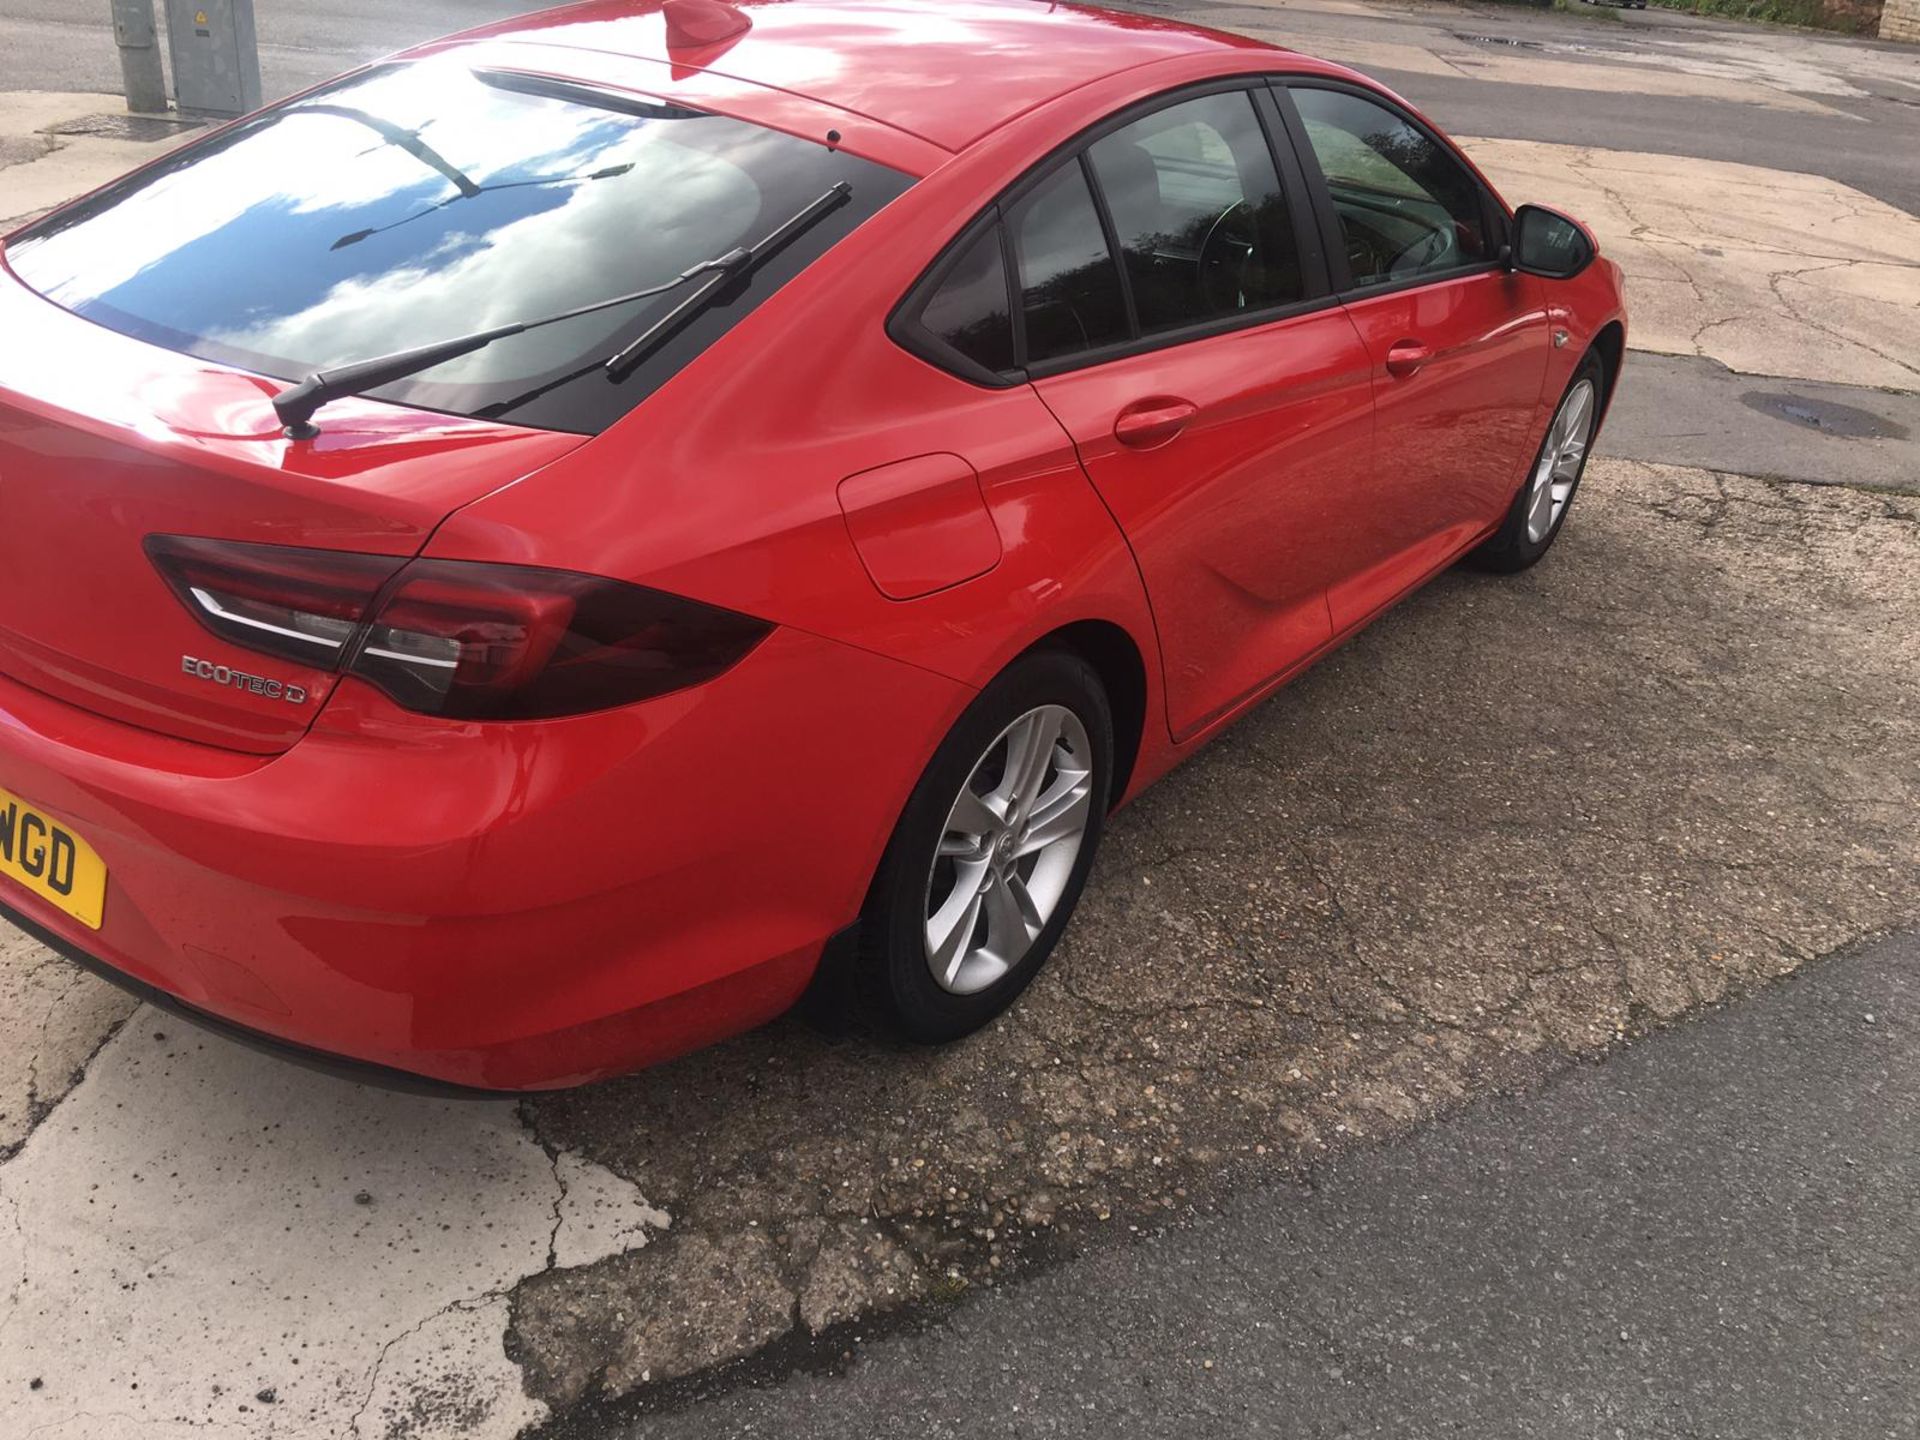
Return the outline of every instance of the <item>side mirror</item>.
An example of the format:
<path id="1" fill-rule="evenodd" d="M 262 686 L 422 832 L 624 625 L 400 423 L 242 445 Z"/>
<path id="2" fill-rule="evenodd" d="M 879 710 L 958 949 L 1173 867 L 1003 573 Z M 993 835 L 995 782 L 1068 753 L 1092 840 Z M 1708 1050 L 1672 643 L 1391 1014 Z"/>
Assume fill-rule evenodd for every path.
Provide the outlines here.
<path id="1" fill-rule="evenodd" d="M 1580 273 L 1594 259 L 1595 249 L 1587 233 L 1577 222 L 1555 211 L 1535 205 L 1523 205 L 1516 211 L 1511 262 L 1513 269 L 1551 279 L 1568 279 Z"/>

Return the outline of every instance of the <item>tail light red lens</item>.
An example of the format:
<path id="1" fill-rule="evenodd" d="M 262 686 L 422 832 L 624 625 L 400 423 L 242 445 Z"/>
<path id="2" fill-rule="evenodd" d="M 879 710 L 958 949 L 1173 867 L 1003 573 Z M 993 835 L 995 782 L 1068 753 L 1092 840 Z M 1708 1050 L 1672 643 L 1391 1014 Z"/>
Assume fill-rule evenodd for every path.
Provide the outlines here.
<path id="1" fill-rule="evenodd" d="M 623 705 L 709 681 L 733 666 L 772 630 L 767 622 L 640 586 L 575 572 L 464 561 L 415 560 L 157 536 L 147 542 L 156 566 L 202 625 L 239 646 L 362 677 L 408 709 L 449 718 L 485 720 L 553 718 Z"/>
<path id="2" fill-rule="evenodd" d="M 348 667 L 406 706 L 429 713 L 474 719 L 549 718 L 616 706 L 709 681 L 737 663 L 772 628 L 762 621 L 643 587 L 572 572 L 466 562 L 425 560 L 409 565 L 383 599 Z"/>

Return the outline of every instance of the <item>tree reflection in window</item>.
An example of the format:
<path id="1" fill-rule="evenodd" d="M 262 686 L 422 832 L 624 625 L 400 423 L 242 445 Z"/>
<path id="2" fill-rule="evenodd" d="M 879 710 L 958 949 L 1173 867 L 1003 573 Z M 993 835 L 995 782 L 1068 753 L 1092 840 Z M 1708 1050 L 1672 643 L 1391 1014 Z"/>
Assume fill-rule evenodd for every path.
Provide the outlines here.
<path id="1" fill-rule="evenodd" d="M 1098 141 L 1088 152 L 1117 233 L 1142 331 L 1150 333 L 1298 301 L 1305 291 L 1286 201 L 1250 95 L 1235 91 L 1200 97 L 1168 107 Z"/>
<path id="2" fill-rule="evenodd" d="M 1024 203 L 1013 221 L 1029 364 L 1060 357 L 1129 338 L 1130 330 L 1120 280 L 1080 165 L 1070 162 L 1046 179 Z"/>
<path id="3" fill-rule="evenodd" d="M 1390 108 L 1347 92 L 1302 87 L 1292 92 L 1318 163 L 1327 180 L 1341 224 L 1349 268 L 1355 285 L 1379 284 L 1458 268 L 1491 258 L 1478 186 L 1465 168 L 1435 140 Z"/>

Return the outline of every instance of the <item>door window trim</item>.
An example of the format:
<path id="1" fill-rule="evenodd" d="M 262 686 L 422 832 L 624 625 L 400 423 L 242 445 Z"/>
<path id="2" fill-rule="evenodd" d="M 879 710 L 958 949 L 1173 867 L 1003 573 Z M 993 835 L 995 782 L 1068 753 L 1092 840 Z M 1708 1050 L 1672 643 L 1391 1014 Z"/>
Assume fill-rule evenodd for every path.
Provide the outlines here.
<path id="1" fill-rule="evenodd" d="M 1353 82 L 1314 75 L 1268 75 L 1267 81 L 1298 166 L 1307 179 L 1334 294 L 1344 304 L 1497 271 L 1504 273 L 1511 269 L 1497 253 L 1510 243 L 1511 215 L 1454 143 L 1384 93 Z M 1425 136 L 1461 166 L 1479 198 L 1483 224 L 1496 247 L 1495 256 L 1442 270 L 1420 273 L 1399 281 L 1356 286 L 1348 264 L 1343 233 L 1332 193 L 1291 92 L 1303 89 L 1328 90 L 1368 101 L 1393 114 Z"/>
<path id="2" fill-rule="evenodd" d="M 1254 329 L 1340 304 L 1330 264 L 1339 251 L 1328 253 L 1321 213 L 1273 87 L 1282 77 L 1261 72 L 1208 79 L 1155 93 L 1101 119 L 1053 149 L 1002 190 L 941 251 L 888 316 L 886 331 L 901 347 L 961 379 L 983 386 L 1002 388 L 1242 330 Z M 1108 203 L 1087 153 L 1095 143 L 1141 119 L 1195 98 L 1238 91 L 1248 95 L 1287 204 L 1289 225 L 1298 254 L 1305 294 L 1297 301 L 1216 317 L 1142 335 L 1131 281 L 1116 237 Z M 1125 340 L 1031 364 L 1027 363 L 1023 306 L 1009 217 L 1022 200 L 1068 164 L 1078 164 L 1098 214 L 1110 259 L 1119 275 L 1131 335 Z M 1007 372 L 993 372 L 959 354 L 920 324 L 922 310 L 969 245 L 987 225 L 999 225 L 1017 365 Z"/>

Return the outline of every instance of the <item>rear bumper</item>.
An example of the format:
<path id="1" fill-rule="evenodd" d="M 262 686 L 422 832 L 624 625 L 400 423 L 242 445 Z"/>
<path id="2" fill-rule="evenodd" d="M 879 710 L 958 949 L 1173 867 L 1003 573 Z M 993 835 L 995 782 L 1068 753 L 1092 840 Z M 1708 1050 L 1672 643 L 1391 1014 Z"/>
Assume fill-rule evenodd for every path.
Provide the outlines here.
<path id="1" fill-rule="evenodd" d="M 710 685 L 605 714 L 531 725 L 457 726 L 403 714 L 357 682 L 345 682 L 308 737 L 279 757 L 240 756 L 134 730 L 0 679 L 0 785 L 48 811 L 94 846 L 109 867 L 104 926 L 94 933 L 17 888 L 0 889 L 0 902 L 46 942 L 198 1017 L 298 1051 L 373 1068 L 377 1083 L 416 1078 L 494 1091 L 571 1085 L 652 1063 L 762 1023 L 791 1005 L 810 980 L 827 940 L 855 920 L 880 851 L 934 741 L 969 696 L 963 687 L 901 663 L 784 629 Z"/>
<path id="2" fill-rule="evenodd" d="M 516 1093 L 455 1084 L 404 1071 L 308 1049 L 193 1007 L 166 991 L 143 982 L 105 962 L 74 941 L 43 926 L 12 905 L 0 899 L 0 920 L 12 925 L 37 942 L 139 1000 L 225 1038 L 293 1063 L 341 1078 L 386 1089 L 454 1098 L 488 1099 Z"/>

